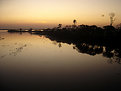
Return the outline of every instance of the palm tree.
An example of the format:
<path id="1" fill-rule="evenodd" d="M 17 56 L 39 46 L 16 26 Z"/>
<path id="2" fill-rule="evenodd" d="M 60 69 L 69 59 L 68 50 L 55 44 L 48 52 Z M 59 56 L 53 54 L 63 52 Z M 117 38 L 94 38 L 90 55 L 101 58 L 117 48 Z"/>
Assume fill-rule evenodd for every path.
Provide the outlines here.
<path id="1" fill-rule="evenodd" d="M 114 17 L 115 17 L 115 13 L 111 13 L 109 14 L 110 18 L 110 26 L 112 26 L 115 20 Z"/>

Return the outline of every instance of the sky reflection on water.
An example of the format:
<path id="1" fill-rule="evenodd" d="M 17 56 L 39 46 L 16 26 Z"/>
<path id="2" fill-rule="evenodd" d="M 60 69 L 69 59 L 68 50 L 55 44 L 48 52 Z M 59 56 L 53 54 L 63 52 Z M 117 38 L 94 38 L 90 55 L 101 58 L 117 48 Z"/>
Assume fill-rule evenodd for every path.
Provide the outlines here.
<path id="1" fill-rule="evenodd" d="M 112 64 L 109 63 L 109 58 L 104 57 L 102 54 L 98 54 L 94 56 L 84 53 L 80 53 L 72 47 L 74 47 L 73 43 L 69 45 L 70 44 L 60 42 L 52 41 L 44 36 L 34 35 L 27 33 L 21 33 L 23 34 L 15 33 L 0 32 L 0 37 L 5 39 L 0 40 L 0 77 L 1 83 L 0 81 L 2 91 L 18 91 L 22 90 L 22 91 L 26 90 L 33 91 L 37 89 L 43 90 L 43 91 L 48 89 L 51 90 L 67 90 L 72 89 L 70 90 L 77 89 L 105 89 L 110 86 L 110 89 L 115 89 L 118 91 L 117 89 L 121 90 L 120 86 L 121 82 L 121 65 L 115 62 Z"/>

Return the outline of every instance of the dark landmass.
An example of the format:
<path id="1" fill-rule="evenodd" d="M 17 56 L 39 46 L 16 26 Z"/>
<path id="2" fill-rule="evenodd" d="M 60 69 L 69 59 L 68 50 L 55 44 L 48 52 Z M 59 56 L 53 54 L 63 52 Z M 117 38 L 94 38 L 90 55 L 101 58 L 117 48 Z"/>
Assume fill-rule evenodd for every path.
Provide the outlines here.
<path id="1" fill-rule="evenodd" d="M 108 62 L 112 64 L 112 63 L 116 63 L 121 64 L 121 46 L 120 42 L 121 36 L 121 29 L 117 29 L 112 26 L 104 26 L 104 28 L 103 29 L 99 27 L 93 26 L 82 26 L 84 27 L 83 29 L 81 25 L 81 28 L 75 27 L 76 28 L 71 28 L 55 29 L 49 29 L 44 31 L 40 33 L 41 32 L 35 32 L 38 34 L 43 34 L 47 36 L 45 37 L 47 37 L 53 41 L 55 41 L 59 43 L 60 43 L 59 45 L 61 48 L 61 42 L 64 43 L 70 44 L 74 44 L 74 45 L 73 49 L 77 50 L 80 53 L 85 53 L 93 56 L 98 54 L 102 54 L 105 57 L 111 59 Z"/>
<path id="2" fill-rule="evenodd" d="M 110 59 L 110 63 L 113 63 L 115 59 L 115 63 L 116 62 L 120 64 L 121 64 L 121 60 L 120 62 L 121 56 L 121 46 L 120 42 L 121 36 L 121 28 L 115 28 L 112 26 L 105 26 L 102 28 L 98 27 L 94 25 L 93 26 L 83 25 L 76 26 L 76 25 L 71 26 L 67 26 L 63 28 L 62 29 L 60 24 L 59 27 L 51 29 L 45 29 L 42 31 L 38 30 L 32 31 L 32 29 L 30 29 L 27 31 L 21 30 L 23 29 L 17 30 L 9 30 L 7 31 L 11 33 L 14 32 L 29 32 L 33 34 L 44 35 L 49 38 L 53 41 L 58 41 L 56 42 L 60 43 L 74 44 L 74 45 L 73 49 L 77 50 L 80 53 L 85 53 L 93 56 L 98 54 L 102 54 L 103 56 L 108 58 L 113 59 L 113 62 Z M 59 45 L 61 48 L 61 44 Z"/>

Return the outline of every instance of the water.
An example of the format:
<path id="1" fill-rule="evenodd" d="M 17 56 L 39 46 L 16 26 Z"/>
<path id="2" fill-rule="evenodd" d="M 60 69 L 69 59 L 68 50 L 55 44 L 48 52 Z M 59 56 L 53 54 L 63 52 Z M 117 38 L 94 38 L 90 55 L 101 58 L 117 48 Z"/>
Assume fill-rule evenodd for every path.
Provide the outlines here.
<path id="1" fill-rule="evenodd" d="M 101 91 L 108 90 L 112 90 L 116 91 L 121 90 L 121 66 L 119 61 L 119 57 L 114 58 L 106 56 L 105 57 L 103 53 L 99 53 L 92 55 L 88 52 L 84 52 L 80 51 L 78 45 L 76 45 L 72 43 L 68 43 L 53 41 L 52 41 L 51 37 L 50 39 L 44 36 L 37 35 L 28 33 L 9 33 L 6 31 L 1 30 L 0 33 L 0 80 L 1 88 L 0 86 L 1 91 L 52 91 L 56 91 L 71 90 L 75 91 L 82 90 L 103 90 Z M 105 47 L 103 47 L 104 51 Z"/>

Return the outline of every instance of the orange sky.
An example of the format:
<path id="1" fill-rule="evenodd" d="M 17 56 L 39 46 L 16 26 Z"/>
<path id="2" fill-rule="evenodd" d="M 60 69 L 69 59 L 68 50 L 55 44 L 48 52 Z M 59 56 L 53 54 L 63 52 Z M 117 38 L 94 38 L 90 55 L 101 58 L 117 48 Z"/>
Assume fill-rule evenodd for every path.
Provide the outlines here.
<path id="1" fill-rule="evenodd" d="M 99 26 L 108 25 L 110 22 L 109 18 L 109 14 L 110 12 L 114 12 L 116 15 L 116 20 L 114 25 L 115 25 L 121 22 L 121 9 L 120 11 L 121 5 L 121 0 L 0 0 L 0 28 L 12 28 L 25 27 L 29 28 L 30 27 L 38 28 L 53 27 L 59 24 L 60 23 L 64 24 L 62 25 L 72 24 L 73 19 L 76 19 L 79 25 L 80 24 L 86 24 L 93 25 L 95 24 Z M 104 17 L 100 16 L 104 14 Z"/>

